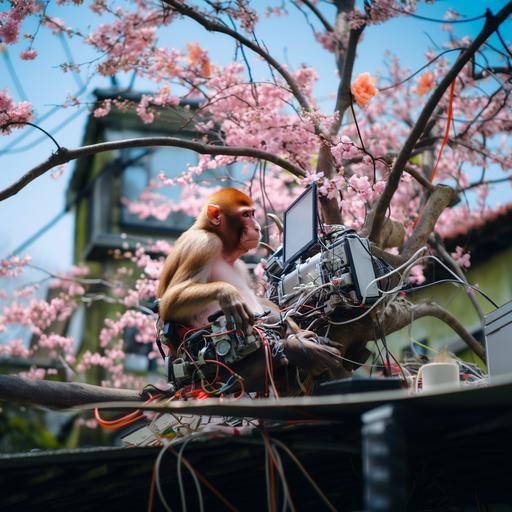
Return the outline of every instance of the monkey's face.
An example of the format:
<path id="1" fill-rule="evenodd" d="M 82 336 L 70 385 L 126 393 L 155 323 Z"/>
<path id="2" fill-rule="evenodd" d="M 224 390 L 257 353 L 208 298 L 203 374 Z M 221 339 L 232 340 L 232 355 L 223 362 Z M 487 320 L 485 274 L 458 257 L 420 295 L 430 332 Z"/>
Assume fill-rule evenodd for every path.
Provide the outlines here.
<path id="1" fill-rule="evenodd" d="M 238 214 L 239 224 L 241 228 L 241 232 L 239 244 L 239 249 L 246 252 L 253 249 L 257 248 L 259 244 L 261 236 L 261 228 L 255 217 L 255 212 L 254 208 L 248 207 L 241 207 Z"/>

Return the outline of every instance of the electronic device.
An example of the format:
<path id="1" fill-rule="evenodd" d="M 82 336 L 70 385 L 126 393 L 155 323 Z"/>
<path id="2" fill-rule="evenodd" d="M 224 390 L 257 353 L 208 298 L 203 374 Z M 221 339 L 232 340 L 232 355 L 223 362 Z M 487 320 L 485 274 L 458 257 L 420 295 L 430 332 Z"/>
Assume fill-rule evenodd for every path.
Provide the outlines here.
<path id="1" fill-rule="evenodd" d="M 489 380 L 492 382 L 493 378 L 503 375 L 512 374 L 512 302 L 508 302 L 489 314 L 485 316 L 485 337 L 487 364 Z"/>
<path id="2" fill-rule="evenodd" d="M 316 185 L 314 182 L 308 189 L 295 200 L 285 212 L 284 217 L 284 227 L 283 264 L 285 268 L 289 267 L 294 261 L 317 242 L 317 192 Z"/>
<path id="3" fill-rule="evenodd" d="M 319 235 L 319 223 L 317 201 L 317 187 L 313 184 L 291 204 L 284 214 L 284 244 L 269 257 L 265 268 L 265 272 L 269 285 L 267 297 L 282 308 L 287 307 L 309 293 L 313 299 L 322 298 L 326 313 L 344 306 L 371 305 L 381 296 L 380 288 L 384 285 L 376 278 L 387 273 L 391 268 L 388 264 L 372 255 L 370 242 L 365 238 L 358 235 L 354 230 L 341 225 L 331 226 L 329 233 L 323 232 Z"/>
<path id="4" fill-rule="evenodd" d="M 225 317 L 221 310 L 207 318 L 210 323 L 209 327 L 193 331 L 182 339 L 176 349 L 176 357 L 164 356 L 165 364 L 168 380 L 178 389 L 186 385 L 196 383 L 209 378 L 217 373 L 219 364 L 232 365 L 240 361 L 259 349 L 261 345 L 260 339 L 253 334 L 243 336 L 234 330 L 227 329 Z M 159 342 L 169 345 L 168 334 L 171 328 L 169 323 L 165 323 L 159 330 Z M 268 310 L 264 315 L 269 314 Z"/>

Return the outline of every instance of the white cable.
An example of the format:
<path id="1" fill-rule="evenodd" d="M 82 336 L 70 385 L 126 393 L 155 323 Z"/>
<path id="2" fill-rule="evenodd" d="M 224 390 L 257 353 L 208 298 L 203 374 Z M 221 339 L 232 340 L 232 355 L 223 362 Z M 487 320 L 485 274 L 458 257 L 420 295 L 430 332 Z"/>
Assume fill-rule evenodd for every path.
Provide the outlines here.
<path id="1" fill-rule="evenodd" d="M 286 512 L 289 502 L 289 491 L 287 482 L 284 475 L 284 472 L 281 458 L 276 448 L 271 445 L 271 448 L 275 458 L 278 471 L 281 476 L 281 480 L 283 495 L 283 499 L 282 512 Z"/>
<path id="2" fill-rule="evenodd" d="M 172 512 L 172 510 L 168 504 L 163 494 L 163 491 L 161 486 L 160 477 L 160 467 L 161 461 L 165 452 L 171 445 L 167 440 L 163 440 L 164 445 L 157 458 L 155 464 L 155 476 L 157 491 L 160 499 L 163 505 L 167 512 Z"/>
<path id="3" fill-rule="evenodd" d="M 340 322 L 332 321 L 333 320 L 328 320 L 329 323 L 333 325 L 343 325 L 347 324 L 352 323 L 359 320 L 365 316 L 369 313 L 381 302 L 388 296 L 384 295 L 378 299 L 371 307 L 362 314 L 352 319 Z"/>
<path id="4" fill-rule="evenodd" d="M 365 304 L 366 298 L 366 294 L 370 286 L 374 283 L 392 275 L 408 265 L 420 254 L 428 248 L 424 246 L 419 249 L 405 262 L 388 273 L 382 276 L 376 278 L 369 282 L 364 291 L 362 300 L 362 304 Z M 418 262 L 420 258 L 419 257 Z"/>
<path id="5" fill-rule="evenodd" d="M 192 436 L 185 439 L 185 440 L 180 448 L 177 459 L 177 473 L 183 512 L 186 512 L 187 509 L 186 504 L 186 498 L 183 481 L 182 474 L 182 463 L 184 463 L 191 475 L 194 481 L 196 488 L 198 496 L 199 504 L 199 508 L 200 512 L 204 512 L 204 505 L 201 487 L 199 481 L 195 472 L 190 464 L 185 460 L 183 460 L 183 453 L 187 444 L 192 440 Z"/>
<path id="6" fill-rule="evenodd" d="M 265 453 L 265 474 L 266 484 L 267 504 L 267 508 L 268 512 L 272 512 L 272 508 L 270 492 L 270 484 L 269 463 L 269 457 L 268 450 L 266 444 L 264 445 L 265 449 L 264 451 Z"/>

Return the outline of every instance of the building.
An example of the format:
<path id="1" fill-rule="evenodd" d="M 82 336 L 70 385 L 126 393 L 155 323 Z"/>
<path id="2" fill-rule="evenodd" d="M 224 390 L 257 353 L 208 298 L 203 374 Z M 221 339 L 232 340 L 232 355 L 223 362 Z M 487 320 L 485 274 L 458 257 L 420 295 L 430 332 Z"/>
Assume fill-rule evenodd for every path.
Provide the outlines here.
<path id="1" fill-rule="evenodd" d="M 445 245 L 448 252 L 454 252 L 458 245 L 471 253 L 471 266 L 466 273 L 468 282 L 478 287 L 500 306 L 512 300 L 512 203 L 504 206 L 491 215 L 484 217 L 468 231 L 455 226 L 445 238 Z M 412 343 L 418 351 L 424 350 L 417 342 L 427 345 L 435 350 L 446 348 L 467 360 L 478 362 L 479 360 L 450 327 L 435 318 L 425 317 L 414 322 L 411 327 L 407 327 L 389 337 L 391 347 L 396 353 Z M 482 323 L 464 288 L 454 284 L 440 284 L 420 290 L 409 297 L 415 301 L 430 298 L 445 308 L 454 316 L 479 340 L 483 342 Z M 436 263 L 428 268 L 427 274 L 429 283 L 453 277 Z M 482 295 L 475 293 L 484 315 L 490 313 L 495 307 Z"/>

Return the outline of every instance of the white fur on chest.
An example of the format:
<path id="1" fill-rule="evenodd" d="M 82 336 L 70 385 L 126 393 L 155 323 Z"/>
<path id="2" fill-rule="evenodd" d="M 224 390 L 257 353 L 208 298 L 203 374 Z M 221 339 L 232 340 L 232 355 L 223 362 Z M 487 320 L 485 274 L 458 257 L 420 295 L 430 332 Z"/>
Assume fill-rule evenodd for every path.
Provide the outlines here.
<path id="1" fill-rule="evenodd" d="M 238 261 L 233 265 L 221 260 L 214 263 L 211 268 L 209 281 L 224 281 L 234 286 L 239 292 L 247 306 L 256 314 L 263 311 L 258 299 L 249 285 L 248 281 L 248 277 L 243 263 Z"/>
<path id="2" fill-rule="evenodd" d="M 221 281 L 232 285 L 237 289 L 241 296 L 243 301 L 254 314 L 260 314 L 264 311 L 248 282 L 247 272 L 243 263 L 237 261 L 233 266 L 223 260 L 215 261 L 210 267 L 204 269 L 201 273 L 200 280 L 204 283 Z M 195 327 L 202 327 L 208 325 L 208 317 L 220 309 L 219 304 L 215 301 L 205 308 L 205 310 L 189 319 L 186 324 Z"/>

